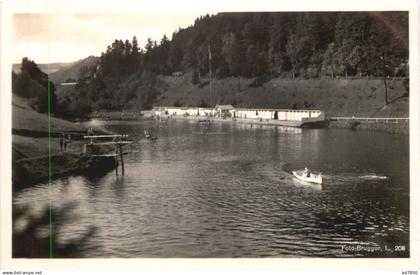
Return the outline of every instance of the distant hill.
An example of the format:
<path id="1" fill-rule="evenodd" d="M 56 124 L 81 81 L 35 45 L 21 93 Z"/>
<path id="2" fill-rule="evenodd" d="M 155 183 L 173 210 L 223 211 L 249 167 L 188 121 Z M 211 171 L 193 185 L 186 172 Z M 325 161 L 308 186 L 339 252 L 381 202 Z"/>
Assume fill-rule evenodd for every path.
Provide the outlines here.
<path id="1" fill-rule="evenodd" d="M 90 56 L 88 57 L 75 62 L 69 63 L 65 66 L 59 68 L 50 74 L 50 78 L 57 86 L 58 87 L 60 83 L 65 82 L 69 79 L 77 80 L 81 75 L 81 70 L 86 70 L 87 73 L 87 68 L 94 67 L 92 66 L 96 67 L 96 65 L 99 61 L 99 57 L 94 56 Z"/>
<path id="2" fill-rule="evenodd" d="M 57 84 L 65 81 L 70 78 L 75 79 L 79 79 L 79 72 L 81 67 L 86 66 L 90 66 L 94 65 L 99 62 L 99 57 L 93 56 L 88 57 L 77 61 L 71 62 L 52 63 L 44 64 L 36 64 L 42 72 L 49 74 L 52 81 Z M 14 73 L 20 73 L 21 69 L 21 63 L 17 63 L 12 65 L 12 69 Z"/>
<path id="3" fill-rule="evenodd" d="M 37 64 L 41 71 L 42 71 L 45 73 L 50 74 L 58 71 L 63 68 L 64 68 L 73 64 L 75 62 L 68 62 L 66 63 L 57 63 L 41 64 Z M 20 73 L 21 67 L 21 63 L 17 63 L 19 64 L 13 64 L 12 67 L 13 72 L 18 73 Z"/>
<path id="4" fill-rule="evenodd" d="M 68 112 L 67 116 L 70 114 L 77 115 L 79 110 L 90 110 L 91 108 L 86 106 L 91 104 L 86 98 L 81 98 L 79 94 L 76 90 L 76 85 L 61 85 L 61 83 L 66 82 L 77 82 L 82 80 L 80 79 L 84 79 L 92 77 L 92 73 L 96 70 L 96 66 L 99 61 L 99 57 L 91 56 L 72 63 L 67 66 L 63 67 L 57 71 L 49 75 L 50 78 L 55 85 L 56 89 L 56 94 L 58 99 L 61 104 L 67 106 Z M 81 105 L 85 106 L 82 109 Z"/>

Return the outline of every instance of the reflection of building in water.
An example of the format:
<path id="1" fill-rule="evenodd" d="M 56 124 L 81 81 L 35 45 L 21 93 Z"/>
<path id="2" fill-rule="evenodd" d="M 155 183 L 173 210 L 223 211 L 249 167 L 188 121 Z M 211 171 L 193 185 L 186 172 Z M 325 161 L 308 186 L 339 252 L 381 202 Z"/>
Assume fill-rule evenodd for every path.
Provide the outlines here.
<path id="1" fill-rule="evenodd" d="M 275 128 L 277 132 L 281 133 L 292 134 L 300 134 L 302 133 L 302 129 L 298 128 L 290 127 L 281 126 L 263 125 L 256 125 L 253 127 L 258 128 L 256 127 L 263 129 L 269 129 L 274 127 Z"/>
<path id="2" fill-rule="evenodd" d="M 207 117 L 211 117 L 230 118 L 242 121 L 252 121 L 259 122 L 262 124 L 271 124 L 283 126 L 303 127 L 312 125 L 316 126 L 316 123 L 325 122 L 325 116 L 323 111 L 319 110 L 305 110 L 283 109 L 273 109 L 251 108 L 235 108 L 231 105 L 216 105 L 215 108 L 183 107 L 166 107 L 158 106 L 154 107 L 153 112 L 154 116 L 184 116 Z"/>
<path id="3" fill-rule="evenodd" d="M 278 132 L 278 133 L 293 134 L 299 134 L 303 133 L 301 128 L 272 125 L 259 124 L 245 123 L 238 123 L 234 125 L 236 126 L 235 127 L 239 129 L 255 129 L 274 130 Z"/>
<path id="4" fill-rule="evenodd" d="M 325 131 L 321 129 L 314 129 L 310 131 L 306 131 L 304 136 L 303 137 L 303 142 L 307 142 L 306 143 L 305 145 L 310 144 L 315 144 L 318 146 L 305 146 L 308 147 L 307 150 L 310 150 L 315 157 L 317 158 L 321 155 L 323 151 L 321 146 L 320 146 L 323 135 L 325 135 Z"/>

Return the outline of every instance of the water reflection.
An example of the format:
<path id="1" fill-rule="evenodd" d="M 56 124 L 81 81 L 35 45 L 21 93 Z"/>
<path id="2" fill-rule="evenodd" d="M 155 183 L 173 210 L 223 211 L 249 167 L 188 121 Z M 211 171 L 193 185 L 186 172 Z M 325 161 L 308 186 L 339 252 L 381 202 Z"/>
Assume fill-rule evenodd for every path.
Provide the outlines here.
<path id="1" fill-rule="evenodd" d="M 148 123 L 108 125 L 108 129 L 129 134 L 134 138 L 135 157 L 128 158 L 124 177 L 116 177 L 113 171 L 102 177 L 72 177 L 54 182 L 52 186 L 53 205 L 58 208 L 72 202 L 76 203 L 71 212 L 78 215 L 62 224 L 58 232 L 57 239 L 79 239 L 91 225 L 96 227 L 95 234 L 89 236 L 81 255 L 85 257 L 359 257 L 408 257 L 409 221 L 408 140 L 402 137 L 348 131 L 283 128 L 270 126 L 257 127 L 236 123 L 213 123 L 202 133 L 197 133 L 197 122 L 172 120 L 164 125 Z M 48 186 L 41 185 L 18 193 L 14 199 L 14 207 L 23 207 L 42 213 L 48 201 Z M 348 244 L 377 245 L 406 245 L 407 251 L 397 254 L 344 251 L 341 246 Z M 306 166 L 316 171 L 323 170 L 324 182 L 322 186 L 299 181 L 290 172 Z M 144 140 L 143 129 L 148 129 L 159 137 L 154 143 Z M 386 175 L 386 180 L 365 176 Z M 16 224 L 26 224 L 20 219 L 14 219 Z"/>
<path id="2" fill-rule="evenodd" d="M 125 194 L 124 181 L 124 176 L 119 176 L 117 177 L 116 178 L 113 186 L 114 194 L 116 199 L 119 204 L 123 203 L 126 198 L 125 199 L 126 192 Z"/>

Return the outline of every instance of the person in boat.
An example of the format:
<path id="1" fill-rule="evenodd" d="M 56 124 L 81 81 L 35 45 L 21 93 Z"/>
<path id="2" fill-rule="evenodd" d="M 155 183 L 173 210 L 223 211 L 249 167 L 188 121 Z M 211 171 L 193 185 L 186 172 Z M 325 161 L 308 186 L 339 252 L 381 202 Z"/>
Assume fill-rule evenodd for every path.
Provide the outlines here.
<path id="1" fill-rule="evenodd" d="M 311 173 L 309 169 L 306 167 L 305 166 L 304 175 L 309 178 L 310 177 L 310 173 Z"/>

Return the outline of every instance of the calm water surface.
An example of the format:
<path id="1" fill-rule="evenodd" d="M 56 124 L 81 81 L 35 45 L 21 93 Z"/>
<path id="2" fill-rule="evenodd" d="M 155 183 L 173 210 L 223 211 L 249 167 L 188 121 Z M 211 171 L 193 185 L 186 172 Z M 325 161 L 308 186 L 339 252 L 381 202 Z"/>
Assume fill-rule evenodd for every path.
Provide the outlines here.
<path id="1" fill-rule="evenodd" d="M 14 197 L 14 207 L 27 207 L 33 216 L 39 215 L 47 206 L 51 197 L 54 209 L 66 209 L 66 218 L 61 221 L 58 217 L 56 232 L 59 243 L 65 244 L 81 237 L 91 227 L 95 233 L 85 240 L 79 257 L 359 257 L 409 257 L 409 149 L 408 136 L 393 135 L 382 133 L 329 129 L 299 129 L 228 123 L 215 123 L 206 131 L 201 131 L 196 122 L 173 120 L 161 125 L 147 120 L 138 122 L 102 122 L 104 127 L 119 133 L 126 133 L 135 139 L 126 163 L 125 176 L 116 177 L 113 170 L 101 178 L 70 177 L 53 182 L 50 190 L 46 183 L 24 190 Z M 306 166 L 325 175 L 322 187 L 297 181 L 290 172 Z M 145 140 L 142 133 L 146 128 L 159 138 L 155 142 Z M 385 247 L 394 249 L 396 245 L 405 247 L 405 251 L 385 252 Z M 365 251 L 371 247 L 382 249 L 375 252 Z M 14 231 L 19 231 L 18 225 L 25 222 L 16 222 Z"/>

